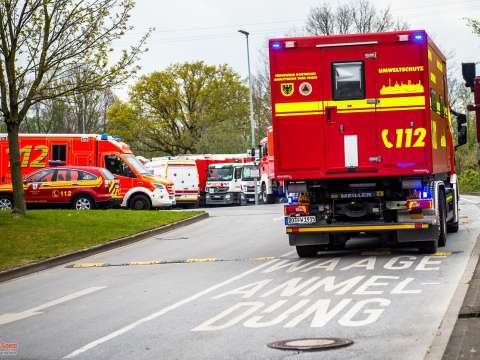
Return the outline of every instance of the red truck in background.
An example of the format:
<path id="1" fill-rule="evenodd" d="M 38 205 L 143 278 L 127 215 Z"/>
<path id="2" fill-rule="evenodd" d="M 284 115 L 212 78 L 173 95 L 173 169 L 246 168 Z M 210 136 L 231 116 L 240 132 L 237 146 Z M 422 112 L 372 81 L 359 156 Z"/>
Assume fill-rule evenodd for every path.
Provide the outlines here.
<path id="1" fill-rule="evenodd" d="M 273 129 L 271 126 L 267 128 L 267 136 L 260 141 L 260 157 L 259 164 L 260 174 L 259 193 L 261 202 L 270 204 L 274 203 L 278 199 L 284 197 L 284 181 L 276 178 L 274 162 L 274 144 Z"/>
<path id="2" fill-rule="evenodd" d="M 457 232 L 459 223 L 457 178 L 454 165 L 454 137 L 448 99 L 445 57 L 425 31 L 400 31 L 396 32 L 314 37 L 281 38 L 269 40 L 275 178 L 285 181 L 289 203 L 284 206 L 286 230 L 291 245 L 295 246 L 300 257 L 316 256 L 317 252 L 325 247 L 342 248 L 350 237 L 360 233 L 389 233 L 400 243 L 413 243 L 420 251 L 430 253 L 445 245 L 447 231 Z M 465 132 L 459 132 L 458 145 L 466 143 Z M 465 126 L 465 116 L 457 117 L 458 128 Z"/>
<path id="3" fill-rule="evenodd" d="M 173 183 L 165 179 L 151 176 L 133 154 L 129 146 L 118 139 L 105 134 L 99 135 L 61 134 L 19 134 L 19 143 L 21 159 L 22 176 L 25 177 L 35 170 L 48 166 L 48 161 L 59 161 L 71 166 L 93 166 L 107 168 L 120 182 L 120 194 L 123 198 L 122 206 L 134 209 L 149 209 L 153 207 L 170 207 L 175 204 L 175 196 Z M 7 134 L 0 134 L 0 185 L 11 183 L 10 163 L 8 153 L 8 141 Z"/>

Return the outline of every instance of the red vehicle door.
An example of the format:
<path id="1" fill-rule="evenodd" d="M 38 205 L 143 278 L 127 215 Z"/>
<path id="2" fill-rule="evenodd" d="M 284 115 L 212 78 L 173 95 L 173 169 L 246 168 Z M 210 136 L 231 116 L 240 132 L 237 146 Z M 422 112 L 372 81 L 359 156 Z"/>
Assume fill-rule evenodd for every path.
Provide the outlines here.
<path id="1" fill-rule="evenodd" d="M 359 172 L 377 172 L 380 162 L 377 138 L 376 109 L 376 70 L 375 66 L 376 56 L 375 46 L 364 46 L 348 45 L 320 48 L 320 59 L 322 66 L 324 103 L 325 155 L 327 173 Z"/>
<path id="2" fill-rule="evenodd" d="M 52 191 L 55 190 L 53 179 L 56 171 L 56 169 L 46 169 L 36 172 L 31 175 L 27 177 L 24 185 L 25 193 L 25 198 L 26 202 L 43 203 L 51 201 L 52 197 Z"/>

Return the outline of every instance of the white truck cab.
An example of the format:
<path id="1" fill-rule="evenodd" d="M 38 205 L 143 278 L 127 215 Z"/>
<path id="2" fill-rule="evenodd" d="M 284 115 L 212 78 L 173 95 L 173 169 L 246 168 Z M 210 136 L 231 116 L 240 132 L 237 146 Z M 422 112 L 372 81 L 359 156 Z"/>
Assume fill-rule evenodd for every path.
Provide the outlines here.
<path id="1" fill-rule="evenodd" d="M 212 164 L 208 166 L 208 170 L 206 186 L 206 205 L 227 205 L 236 204 L 241 205 L 242 187 L 241 188 L 242 169 L 244 164 L 238 163 L 222 163 L 218 164 Z"/>

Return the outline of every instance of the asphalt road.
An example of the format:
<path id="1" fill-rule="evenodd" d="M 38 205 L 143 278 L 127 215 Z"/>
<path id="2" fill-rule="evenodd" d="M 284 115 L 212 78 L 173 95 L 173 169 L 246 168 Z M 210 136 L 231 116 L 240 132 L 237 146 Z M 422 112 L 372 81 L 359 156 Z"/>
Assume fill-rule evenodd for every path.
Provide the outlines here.
<path id="1" fill-rule="evenodd" d="M 281 205 L 212 209 L 210 219 L 124 247 L 82 260 L 80 267 L 59 267 L 0 284 L 0 342 L 17 344 L 17 354 L 8 359 L 284 359 L 423 359 L 432 345 L 449 331 L 448 327 L 438 331 L 452 302 L 458 301 L 454 295 L 468 264 L 480 229 L 480 211 L 475 197 L 464 197 L 461 203 L 461 231 L 449 235 L 447 246 L 434 256 L 419 255 L 415 249 L 396 248 L 388 249 L 378 239 L 360 238 L 349 242 L 347 251 L 322 253 L 317 259 L 300 260 L 289 246 L 284 231 Z M 275 350 L 267 347 L 267 342 L 304 337 L 339 337 L 353 340 L 354 344 L 346 348 L 313 353 Z"/>

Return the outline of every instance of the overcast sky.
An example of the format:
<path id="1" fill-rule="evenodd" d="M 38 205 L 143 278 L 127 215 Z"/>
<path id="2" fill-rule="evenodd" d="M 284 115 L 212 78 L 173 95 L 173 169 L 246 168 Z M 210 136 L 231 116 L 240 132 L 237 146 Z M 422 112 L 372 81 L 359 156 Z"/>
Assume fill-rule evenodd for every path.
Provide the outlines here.
<path id="1" fill-rule="evenodd" d="M 245 37 L 236 31 L 240 28 L 250 32 L 250 46 L 253 65 L 258 67 L 260 60 L 259 50 L 265 47 L 268 38 L 283 36 L 293 29 L 303 27 L 310 9 L 323 2 L 312 0 L 246 0 L 240 1 L 218 0 L 178 0 L 174 1 L 156 0 L 138 0 L 130 21 L 135 29 L 115 45 L 115 49 L 121 49 L 133 44 L 150 28 L 156 28 L 148 42 L 149 51 L 142 56 L 140 75 L 163 69 L 173 63 L 202 60 L 209 64 L 228 64 L 246 78 L 247 72 Z M 473 35 L 470 28 L 466 26 L 465 17 L 480 19 L 480 0 L 404 0 L 400 1 L 370 0 L 378 8 L 390 7 L 393 15 L 407 22 L 412 29 L 425 29 L 445 53 L 453 52 L 455 56 L 449 65 L 458 65 L 463 61 L 480 61 L 480 37 Z M 128 87 L 125 86 L 114 91 L 124 100 L 127 95 Z M 338 1 L 329 1 L 334 5 Z"/>

